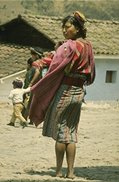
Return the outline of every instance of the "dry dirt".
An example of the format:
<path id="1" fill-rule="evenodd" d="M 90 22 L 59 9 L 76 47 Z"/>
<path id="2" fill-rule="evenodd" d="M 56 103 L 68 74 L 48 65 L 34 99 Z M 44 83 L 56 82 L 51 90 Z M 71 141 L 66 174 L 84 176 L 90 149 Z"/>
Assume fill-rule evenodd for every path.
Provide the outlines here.
<path id="1" fill-rule="evenodd" d="M 25 182 L 34 181 L 34 182 L 38 181 L 51 182 L 65 181 L 94 182 L 98 181 L 103 182 L 111 181 L 112 182 L 119 182 L 119 107 L 118 103 L 106 104 L 108 103 L 97 103 L 99 104 L 89 102 L 85 105 L 83 105 L 80 123 L 79 125 L 78 136 L 77 150 L 75 164 L 75 172 L 76 178 L 73 180 L 69 180 L 65 178 L 58 178 L 54 177 L 55 173 L 55 156 L 54 147 L 55 143 L 52 139 L 42 136 L 42 124 L 38 128 L 29 125 L 27 128 L 22 129 L 19 125 L 18 120 L 16 123 L 16 127 L 7 126 L 8 121 L 9 122 L 12 111 L 12 104 L 5 101 L 1 101 L 0 104 L 0 182 L 2 181 L 16 182 L 20 181 Z M 63 167 L 63 175 L 66 171 L 66 160 L 64 160 Z"/>

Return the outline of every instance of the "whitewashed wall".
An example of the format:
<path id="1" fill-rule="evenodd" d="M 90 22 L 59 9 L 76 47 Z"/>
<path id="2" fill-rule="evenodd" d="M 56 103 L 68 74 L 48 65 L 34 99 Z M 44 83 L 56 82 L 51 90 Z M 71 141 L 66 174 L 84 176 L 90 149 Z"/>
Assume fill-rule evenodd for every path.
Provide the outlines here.
<path id="1" fill-rule="evenodd" d="M 95 83 L 94 81 L 93 85 L 87 86 L 86 89 L 87 93 L 85 97 L 86 100 L 99 101 L 103 100 L 108 101 L 114 100 L 119 100 L 119 56 L 115 57 L 104 57 L 99 56 L 101 57 L 95 57 L 96 70 L 96 74 Z M 114 83 L 105 83 L 106 71 L 108 71 L 106 70 L 117 71 L 116 82 Z"/>

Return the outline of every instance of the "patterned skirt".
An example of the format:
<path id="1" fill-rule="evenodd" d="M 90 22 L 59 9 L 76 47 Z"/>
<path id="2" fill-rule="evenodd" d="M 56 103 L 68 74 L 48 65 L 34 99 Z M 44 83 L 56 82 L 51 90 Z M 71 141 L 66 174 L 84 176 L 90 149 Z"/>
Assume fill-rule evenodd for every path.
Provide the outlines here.
<path id="1" fill-rule="evenodd" d="M 69 86 L 64 84 L 62 85 L 61 85 L 54 97 L 51 103 L 48 108 L 45 118 L 43 126 L 43 136 L 46 136 L 51 137 L 55 140 L 59 142 L 66 143 L 76 143 L 77 141 L 77 133 L 78 125 L 80 118 L 81 109 L 82 101 L 84 97 L 84 93 L 83 89 L 75 86 Z"/>

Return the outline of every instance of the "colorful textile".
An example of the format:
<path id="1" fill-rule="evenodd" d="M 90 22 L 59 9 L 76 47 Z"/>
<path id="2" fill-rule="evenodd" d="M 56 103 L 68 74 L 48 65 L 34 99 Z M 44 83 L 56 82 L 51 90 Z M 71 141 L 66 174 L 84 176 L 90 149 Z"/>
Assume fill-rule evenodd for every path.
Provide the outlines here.
<path id="1" fill-rule="evenodd" d="M 83 89 L 78 87 L 65 85 L 63 85 L 65 84 L 61 85 L 51 103 L 49 107 L 48 108 L 46 115 L 44 119 L 43 131 L 43 135 L 46 136 L 51 137 L 59 142 L 66 143 L 72 143 L 77 142 L 77 133 L 78 125 L 80 118 L 80 114 L 82 101 L 83 99 L 84 93 Z"/>
<path id="2" fill-rule="evenodd" d="M 94 72 L 92 69 L 94 69 L 94 61 L 92 52 L 92 48 L 90 43 L 87 43 L 87 41 L 83 42 L 81 40 L 77 41 L 69 40 L 65 42 L 57 49 L 57 50 L 54 56 L 49 69 L 47 73 L 43 79 L 42 79 L 32 87 L 31 91 L 33 92 L 33 97 L 30 109 L 30 118 L 35 124 L 37 126 L 43 121 L 47 111 L 48 107 L 52 100 L 55 95 L 56 92 L 60 86 L 62 82 L 65 75 L 70 73 L 73 69 L 74 74 L 76 69 L 76 73 L 81 74 L 85 74 L 87 79 L 86 78 L 86 83 L 89 84 L 93 82 L 94 78 Z M 81 51 L 82 52 L 82 56 L 80 56 Z M 92 70 L 93 71 L 93 75 L 92 72 Z"/>
<path id="3" fill-rule="evenodd" d="M 86 20 L 85 16 L 80 12 L 78 11 L 76 11 L 73 13 L 75 18 L 81 23 L 82 22 L 83 24 Z"/>
<path id="4" fill-rule="evenodd" d="M 90 42 L 83 39 L 80 39 L 80 40 L 76 42 L 76 53 L 74 59 L 75 60 L 81 59 L 80 60 L 80 61 L 73 62 L 75 63 L 75 64 L 72 70 L 72 72 L 73 72 L 77 73 L 81 75 L 85 75 L 86 77 L 85 85 L 89 85 L 93 83 L 95 78 L 95 67 L 94 58 L 92 46 Z M 81 54 L 81 58 L 80 56 Z"/>

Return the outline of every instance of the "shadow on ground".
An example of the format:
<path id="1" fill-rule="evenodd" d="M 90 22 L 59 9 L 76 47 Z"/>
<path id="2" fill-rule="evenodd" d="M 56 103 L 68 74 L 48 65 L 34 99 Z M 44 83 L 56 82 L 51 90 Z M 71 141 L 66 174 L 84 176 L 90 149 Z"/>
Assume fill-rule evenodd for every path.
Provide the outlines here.
<path id="1" fill-rule="evenodd" d="M 66 181 L 64 182 L 70 181 L 77 182 L 77 181 L 81 182 L 83 180 L 80 180 L 81 178 L 87 181 L 92 181 L 109 182 L 119 182 L 119 166 L 97 166 L 95 167 L 76 167 L 75 170 L 75 174 L 76 178 L 72 180 L 71 180 L 64 178 L 56 179 L 58 178 L 51 179 L 31 180 L 27 179 L 23 179 L 17 180 L 13 179 L 5 181 L 3 182 L 57 182 Z M 41 170 L 43 171 L 32 170 L 34 169 L 25 172 L 29 175 L 35 176 L 36 175 L 42 176 L 46 176 L 55 177 L 55 168 L 51 167 L 48 171 L 44 170 L 46 171 Z M 65 176 L 66 172 L 66 168 L 63 168 L 63 176 Z M 79 181 L 78 179 L 79 177 Z"/>
<path id="2" fill-rule="evenodd" d="M 75 170 L 75 175 L 77 179 L 79 177 L 82 178 L 89 180 L 96 180 L 107 181 L 111 181 L 115 182 L 117 181 L 119 182 L 119 166 L 98 166 L 94 167 L 76 167 Z M 28 173 L 31 175 L 35 175 L 35 174 L 43 176 L 45 175 L 48 176 L 46 175 L 50 176 L 49 175 L 53 177 L 54 175 L 55 177 L 55 168 L 50 168 L 49 171 L 29 171 Z M 66 172 L 66 168 L 63 168 L 63 176 L 65 176 Z"/>

